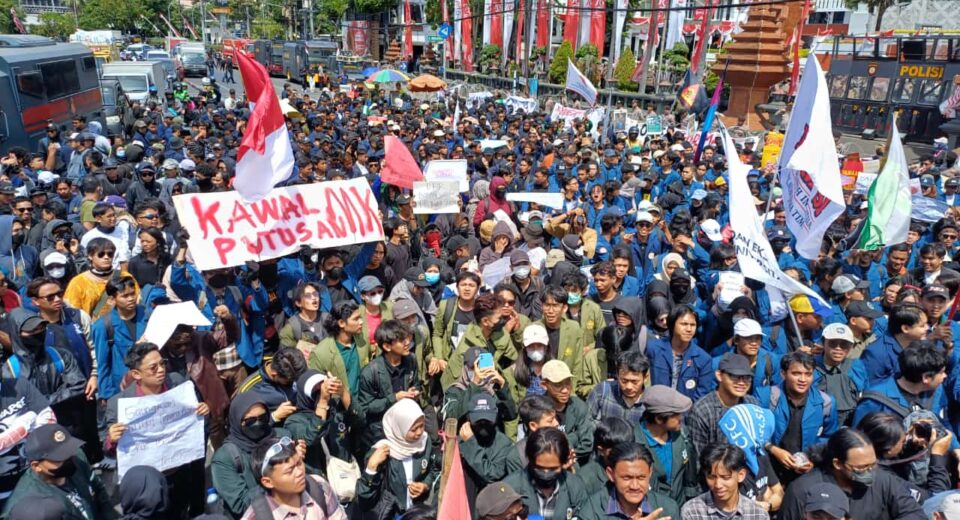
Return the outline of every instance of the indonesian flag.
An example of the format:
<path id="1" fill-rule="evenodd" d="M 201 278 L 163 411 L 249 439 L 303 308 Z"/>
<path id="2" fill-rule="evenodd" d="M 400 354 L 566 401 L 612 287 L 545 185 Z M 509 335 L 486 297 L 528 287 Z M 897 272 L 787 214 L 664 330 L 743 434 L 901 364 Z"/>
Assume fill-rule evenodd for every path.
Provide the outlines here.
<path id="1" fill-rule="evenodd" d="M 294 158 L 291 144 L 280 107 L 279 100 L 266 69 L 244 52 L 236 52 L 237 62 L 247 96 L 252 102 L 251 113 L 237 154 L 236 175 L 233 185 L 245 202 L 256 202 L 268 195 L 276 184 L 287 179 L 291 174 L 294 164 Z"/>
<path id="2" fill-rule="evenodd" d="M 466 493 L 465 477 L 458 442 L 456 437 L 445 441 L 454 443 L 451 468 L 443 491 L 442 499 L 439 505 L 437 518 L 448 519 L 466 519 L 471 517 L 469 503 Z"/>

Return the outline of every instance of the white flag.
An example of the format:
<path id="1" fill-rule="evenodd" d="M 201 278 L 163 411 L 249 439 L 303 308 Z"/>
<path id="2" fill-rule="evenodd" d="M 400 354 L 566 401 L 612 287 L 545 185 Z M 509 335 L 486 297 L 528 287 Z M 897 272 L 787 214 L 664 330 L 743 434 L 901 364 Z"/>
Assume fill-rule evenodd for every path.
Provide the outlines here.
<path id="1" fill-rule="evenodd" d="M 568 65 L 565 90 L 570 90 L 579 94 L 592 106 L 596 104 L 597 94 L 597 90 L 592 84 L 588 78 L 579 71 L 572 61 L 568 60 Z"/>
<path id="2" fill-rule="evenodd" d="M 615 4 L 617 11 L 615 12 L 614 19 L 613 44 L 614 54 L 612 58 L 612 63 L 616 64 L 619 59 L 624 35 L 623 28 L 625 23 L 626 11 L 628 4 L 627 0 L 616 0 Z"/>
<path id="3" fill-rule="evenodd" d="M 829 94 L 824 76 L 816 57 L 811 55 L 807 59 L 779 161 L 780 181 L 787 224 L 797 241 L 796 251 L 804 258 L 814 259 L 818 257 L 824 233 L 833 222 L 845 209 L 839 165 L 832 130 Z"/>
<path id="4" fill-rule="evenodd" d="M 747 179 L 750 167 L 742 163 L 736 152 L 735 144 L 722 125 L 720 132 L 728 162 L 729 182 L 729 208 L 740 208 L 730 212 L 730 224 L 734 234 L 733 243 L 736 248 L 738 265 L 744 276 L 777 288 L 789 295 L 804 294 L 822 301 L 819 295 L 808 287 L 784 274 L 779 267 L 777 259 L 768 240 L 762 223 L 755 209 L 754 198 L 750 191 Z"/>
<path id="5" fill-rule="evenodd" d="M 515 0 L 504 0 L 502 4 L 503 6 L 503 15 L 502 19 L 503 29 L 503 41 L 501 57 L 502 61 L 502 70 L 506 70 L 505 64 L 509 61 L 510 49 L 515 46 L 511 40 L 514 18 Z M 520 54 L 520 49 L 514 49 L 516 54 Z"/>

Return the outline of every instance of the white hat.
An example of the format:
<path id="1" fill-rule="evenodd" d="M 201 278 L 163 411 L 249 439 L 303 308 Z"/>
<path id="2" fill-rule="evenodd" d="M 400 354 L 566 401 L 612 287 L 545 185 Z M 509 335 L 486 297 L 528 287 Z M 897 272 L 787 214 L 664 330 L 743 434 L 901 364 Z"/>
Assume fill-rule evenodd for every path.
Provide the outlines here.
<path id="1" fill-rule="evenodd" d="M 949 519 L 960 518 L 960 493 L 950 493 L 943 498 L 936 510 L 936 512 L 944 513 L 944 516 Z"/>
<path id="2" fill-rule="evenodd" d="M 444 135 L 445 135 L 443 130 L 438 129 L 433 132 L 433 136 L 436 137 L 444 137 Z"/>
<path id="3" fill-rule="evenodd" d="M 45 257 L 43 261 L 43 266 L 47 267 L 51 265 L 67 265 L 67 260 L 66 256 L 58 252 L 52 252 Z"/>
<path id="4" fill-rule="evenodd" d="M 853 343 L 856 341 L 852 331 L 846 324 L 838 323 L 833 323 L 826 326 L 823 331 L 822 335 L 824 339 L 828 339 L 841 340 Z"/>
<path id="5" fill-rule="evenodd" d="M 722 240 L 723 238 L 720 225 L 715 219 L 707 219 L 700 224 L 700 228 L 707 236 L 712 241 L 717 242 Z"/>
<path id="6" fill-rule="evenodd" d="M 317 373 L 309 377 L 306 382 L 303 390 L 304 394 L 308 396 L 312 396 L 318 385 L 322 384 L 327 378 L 324 374 Z"/>
<path id="7" fill-rule="evenodd" d="M 641 222 L 654 223 L 654 218 L 650 213 L 646 211 L 639 211 L 636 216 L 636 220 L 638 223 Z"/>
<path id="8" fill-rule="evenodd" d="M 748 318 L 741 318 L 734 326 L 734 335 L 742 337 L 761 336 L 766 336 L 762 331 L 761 325 L 755 320 Z"/>
<path id="9" fill-rule="evenodd" d="M 549 342 L 548 334 L 544 326 L 537 324 L 530 324 L 524 329 L 523 336 L 523 342 L 524 346 L 529 346 L 535 344 L 540 344 L 547 345 Z"/>
<path id="10" fill-rule="evenodd" d="M 59 179 L 58 175 L 50 171 L 44 170 L 40 170 L 37 176 L 39 183 L 44 184 L 51 184 Z"/>

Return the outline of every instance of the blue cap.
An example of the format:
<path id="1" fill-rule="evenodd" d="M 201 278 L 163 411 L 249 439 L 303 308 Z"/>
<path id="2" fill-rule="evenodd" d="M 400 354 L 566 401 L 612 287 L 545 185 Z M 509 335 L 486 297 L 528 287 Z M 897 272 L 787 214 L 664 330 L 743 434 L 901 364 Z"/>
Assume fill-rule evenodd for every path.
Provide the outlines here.
<path id="1" fill-rule="evenodd" d="M 358 281 L 357 286 L 360 292 L 363 293 L 369 292 L 378 287 L 383 287 L 382 283 L 376 276 L 368 275 L 363 277 Z"/>

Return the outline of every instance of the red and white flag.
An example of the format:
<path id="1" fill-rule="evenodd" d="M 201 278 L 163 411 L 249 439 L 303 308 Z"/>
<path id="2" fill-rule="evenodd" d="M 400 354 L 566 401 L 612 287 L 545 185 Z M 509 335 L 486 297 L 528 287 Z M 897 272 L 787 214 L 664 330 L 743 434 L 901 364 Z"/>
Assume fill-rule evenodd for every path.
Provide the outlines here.
<path id="1" fill-rule="evenodd" d="M 235 53 L 247 97 L 251 102 L 251 113 L 237 153 L 236 175 L 233 185 L 245 202 L 256 202 L 268 195 L 276 184 L 287 179 L 293 170 L 294 160 L 292 147 L 281 110 L 279 100 L 266 69 L 243 51 Z"/>
<path id="2" fill-rule="evenodd" d="M 452 455 L 452 462 L 439 507 L 437 518 L 448 519 L 465 519 L 471 517 L 470 509 L 466 491 L 465 477 L 457 437 L 445 441 L 454 443 L 454 449 Z"/>

